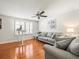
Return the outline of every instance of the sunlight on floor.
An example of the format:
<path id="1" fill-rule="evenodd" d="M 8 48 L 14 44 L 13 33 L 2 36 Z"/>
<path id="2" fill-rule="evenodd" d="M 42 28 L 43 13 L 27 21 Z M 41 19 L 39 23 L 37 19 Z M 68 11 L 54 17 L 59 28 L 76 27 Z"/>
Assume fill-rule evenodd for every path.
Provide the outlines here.
<path id="1" fill-rule="evenodd" d="M 28 45 L 26 47 L 26 45 L 16 48 L 16 51 L 15 56 L 16 54 L 15 59 L 19 58 L 18 55 L 19 55 L 25 58 L 26 59 L 26 58 L 29 59 L 33 56 L 33 45 L 32 44 Z"/>

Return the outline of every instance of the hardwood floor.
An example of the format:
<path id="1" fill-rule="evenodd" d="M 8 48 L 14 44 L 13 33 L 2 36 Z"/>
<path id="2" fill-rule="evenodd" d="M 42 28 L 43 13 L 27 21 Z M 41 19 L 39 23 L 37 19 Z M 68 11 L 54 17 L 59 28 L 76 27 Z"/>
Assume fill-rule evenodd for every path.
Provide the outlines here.
<path id="1" fill-rule="evenodd" d="M 31 40 L 25 41 L 24 40 L 24 45 L 21 45 L 21 42 L 10 43 L 6 44 L 1 44 L 0 47 L 0 59 L 45 59 L 45 53 L 43 47 L 43 43 L 40 42 L 36 40 L 32 39 Z"/>

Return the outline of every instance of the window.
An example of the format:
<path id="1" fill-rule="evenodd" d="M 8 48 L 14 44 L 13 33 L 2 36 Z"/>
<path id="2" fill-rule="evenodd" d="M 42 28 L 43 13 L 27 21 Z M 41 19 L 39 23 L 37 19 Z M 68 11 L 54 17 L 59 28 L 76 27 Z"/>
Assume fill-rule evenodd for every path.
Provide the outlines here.
<path id="1" fill-rule="evenodd" d="M 31 21 L 29 25 L 30 29 L 29 27 L 30 30 L 28 31 L 31 33 L 33 33 L 33 23 Z"/>
<path id="2" fill-rule="evenodd" d="M 18 36 L 18 34 L 22 34 L 22 30 L 23 32 L 25 30 L 24 26 L 24 22 L 18 22 L 18 20 L 15 24 L 15 32 Z"/>
<path id="3" fill-rule="evenodd" d="M 26 22 L 26 34 L 29 34 L 29 22 Z"/>
<path id="4" fill-rule="evenodd" d="M 20 21 L 16 21 L 18 22 L 15 22 L 15 32 L 17 35 L 26 34 L 32 34 L 33 32 L 33 22 L 28 21 L 24 22 Z"/>

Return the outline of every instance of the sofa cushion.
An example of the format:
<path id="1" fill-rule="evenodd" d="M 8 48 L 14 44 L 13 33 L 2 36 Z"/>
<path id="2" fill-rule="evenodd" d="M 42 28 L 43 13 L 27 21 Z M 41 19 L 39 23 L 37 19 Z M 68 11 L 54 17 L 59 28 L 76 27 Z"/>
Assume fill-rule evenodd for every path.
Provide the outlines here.
<path id="1" fill-rule="evenodd" d="M 47 37 L 38 36 L 38 39 L 49 39 L 51 38 Z"/>
<path id="2" fill-rule="evenodd" d="M 65 36 L 61 36 L 59 37 L 55 37 L 56 41 L 60 41 L 68 39 L 75 39 L 77 37 L 73 37 Z"/>
<path id="3" fill-rule="evenodd" d="M 52 45 L 54 45 L 55 41 L 56 40 L 48 37 L 43 37 L 39 36 L 38 39 L 38 40 L 48 43 Z"/>
<path id="4" fill-rule="evenodd" d="M 39 36 L 46 37 L 47 36 L 47 32 L 41 32 L 39 35 Z"/>
<path id="5" fill-rule="evenodd" d="M 73 39 L 71 38 L 69 39 L 68 39 L 56 42 L 56 47 L 62 49 L 66 49 L 69 45 Z"/>
<path id="6" fill-rule="evenodd" d="M 53 34 L 54 33 L 51 32 L 47 33 L 47 37 L 51 37 Z"/>
<path id="7" fill-rule="evenodd" d="M 53 35 L 50 37 L 53 39 L 55 39 L 56 35 L 54 32 Z"/>
<path id="8" fill-rule="evenodd" d="M 69 46 L 67 50 L 76 55 L 79 55 L 79 39 L 74 39 Z"/>
<path id="9" fill-rule="evenodd" d="M 44 47 L 44 48 L 46 52 L 44 53 L 51 55 L 53 57 L 53 56 L 57 58 L 55 59 L 79 59 L 79 56 L 76 56 L 67 51 L 60 49 L 57 48 L 53 46 L 45 44 Z M 52 59 L 53 59 L 54 58 L 52 58 Z"/>

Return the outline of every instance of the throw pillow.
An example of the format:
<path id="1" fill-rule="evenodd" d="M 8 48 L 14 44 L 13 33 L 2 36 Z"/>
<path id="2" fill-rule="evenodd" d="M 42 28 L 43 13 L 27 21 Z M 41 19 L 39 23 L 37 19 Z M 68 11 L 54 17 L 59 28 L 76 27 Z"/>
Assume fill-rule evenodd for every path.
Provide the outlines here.
<path id="1" fill-rule="evenodd" d="M 54 32 L 51 37 L 53 39 L 55 39 L 56 35 Z"/>
<path id="2" fill-rule="evenodd" d="M 47 33 L 47 37 L 51 37 L 53 34 L 54 33 L 51 32 Z"/>
<path id="3" fill-rule="evenodd" d="M 69 46 L 67 50 L 75 55 L 79 55 L 79 39 L 74 39 Z"/>
<path id="4" fill-rule="evenodd" d="M 41 34 L 40 32 L 40 36 L 46 37 L 47 35 L 47 33 L 46 32 L 42 32 Z"/>
<path id="5" fill-rule="evenodd" d="M 56 47 L 62 49 L 64 49 L 65 50 L 69 45 L 73 39 L 67 39 L 65 40 L 64 40 L 56 42 Z"/>

